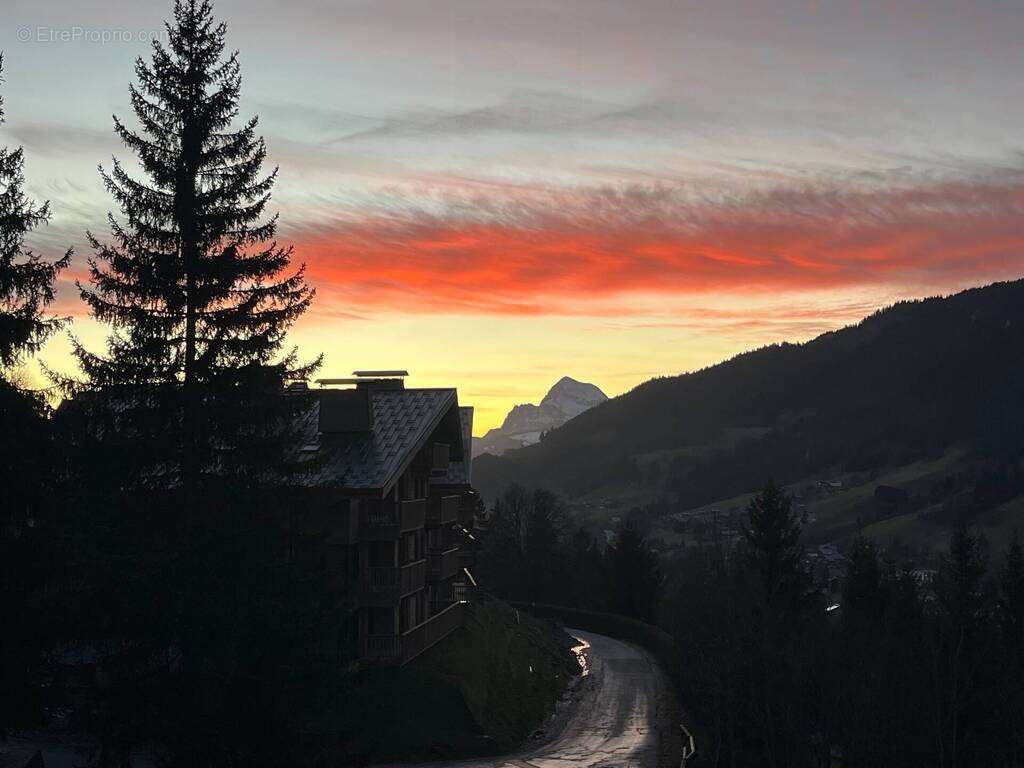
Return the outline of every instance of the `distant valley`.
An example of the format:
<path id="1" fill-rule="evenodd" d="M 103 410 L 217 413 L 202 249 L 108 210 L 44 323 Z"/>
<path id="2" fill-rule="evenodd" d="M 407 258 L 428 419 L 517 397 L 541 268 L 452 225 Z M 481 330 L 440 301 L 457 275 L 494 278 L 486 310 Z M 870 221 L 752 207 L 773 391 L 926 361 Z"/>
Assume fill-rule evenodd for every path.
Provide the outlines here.
<path id="1" fill-rule="evenodd" d="M 874 314 L 859 323 L 804 343 L 771 345 L 693 373 L 654 379 L 573 419 L 540 442 L 500 456 L 481 455 L 474 467 L 475 484 L 489 500 L 511 482 L 556 490 L 566 498 L 580 520 L 601 529 L 640 511 L 651 534 L 671 545 L 685 542 L 708 519 L 734 517 L 769 477 L 789 487 L 806 513 L 806 532 L 812 541 L 843 541 L 861 528 L 883 542 L 933 547 L 941 544 L 954 520 L 966 516 L 989 533 L 994 545 L 1024 521 L 1024 453 L 1019 436 L 1024 433 L 1024 281 L 995 284 L 946 297 L 903 302 Z M 887 505 L 886 493 L 903 500 Z"/>

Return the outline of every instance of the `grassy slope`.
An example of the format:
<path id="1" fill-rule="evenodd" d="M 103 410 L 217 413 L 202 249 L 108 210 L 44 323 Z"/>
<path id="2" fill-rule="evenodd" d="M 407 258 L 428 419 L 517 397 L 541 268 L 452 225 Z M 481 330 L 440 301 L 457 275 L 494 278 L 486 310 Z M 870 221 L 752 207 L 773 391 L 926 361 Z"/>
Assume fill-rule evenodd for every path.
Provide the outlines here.
<path id="1" fill-rule="evenodd" d="M 942 550 L 947 546 L 950 532 L 948 526 L 935 525 L 915 513 L 908 513 L 877 522 L 864 529 L 864 533 L 883 545 L 895 540 L 934 550 Z M 1024 496 L 1020 496 L 1005 503 L 980 513 L 971 521 L 988 540 L 992 557 L 998 563 L 1016 530 L 1024 536 Z"/>
<path id="2" fill-rule="evenodd" d="M 832 541 L 846 539 L 857 531 L 859 517 L 866 535 L 875 536 L 876 532 L 872 530 L 875 526 L 876 508 L 874 497 L 875 488 L 879 485 L 888 485 L 901 488 L 913 494 L 924 491 L 931 482 L 954 469 L 964 454 L 959 449 L 951 449 L 938 459 L 927 461 L 920 461 L 890 470 L 873 478 L 864 478 L 840 492 L 809 503 L 807 509 L 817 515 L 817 522 L 807 531 L 813 541 Z M 917 517 L 916 512 L 905 516 Z M 887 543 L 879 538 L 879 543 Z"/>
<path id="3" fill-rule="evenodd" d="M 914 462 L 871 477 L 862 474 L 841 476 L 847 486 L 842 491 L 809 500 L 806 508 L 818 518 L 805 528 L 804 539 L 810 545 L 831 541 L 843 543 L 857 532 L 860 519 L 863 534 L 874 539 L 883 547 L 897 540 L 916 549 L 943 550 L 947 544 L 950 531 L 948 522 L 940 523 L 917 510 L 876 521 L 877 512 L 873 494 L 876 487 L 883 484 L 902 488 L 913 494 L 924 493 L 932 483 L 944 475 L 956 472 L 966 453 L 955 446 L 938 459 Z M 1006 547 L 1016 528 L 1024 536 L 1024 495 L 987 510 L 980 511 L 971 521 L 987 536 L 994 557 L 1000 554 Z M 745 509 L 754 493 L 749 493 L 694 508 L 698 510 L 719 509 L 724 510 Z M 681 545 L 682 537 L 672 531 L 667 522 L 653 532 L 670 547 Z M 791 492 L 813 484 L 817 478 L 807 478 L 789 486 Z"/>
<path id="4" fill-rule="evenodd" d="M 569 638 L 551 625 L 523 615 L 518 622 L 514 611 L 501 603 L 471 606 L 466 625 L 404 668 L 368 670 L 354 677 L 341 714 L 343 725 L 342 765 L 359 765 L 365 762 L 454 758 L 507 751 L 527 737 L 553 709 L 566 684 L 578 670 Z"/>
<path id="5" fill-rule="evenodd" d="M 483 606 L 474 606 L 464 631 L 432 649 L 417 662 L 418 666 L 453 682 L 460 690 L 469 710 L 480 727 L 503 749 L 513 746 L 529 735 L 550 713 L 568 682 L 579 670 L 575 657 L 569 650 L 574 641 L 554 626 L 513 610 L 501 603 L 493 602 Z"/>

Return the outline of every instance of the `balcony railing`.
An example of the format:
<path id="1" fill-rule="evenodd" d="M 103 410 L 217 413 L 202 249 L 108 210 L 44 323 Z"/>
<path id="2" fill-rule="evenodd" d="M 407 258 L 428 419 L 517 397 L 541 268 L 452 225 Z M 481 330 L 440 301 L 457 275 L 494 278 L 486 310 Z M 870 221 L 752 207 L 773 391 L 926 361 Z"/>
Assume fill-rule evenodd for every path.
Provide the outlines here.
<path id="1" fill-rule="evenodd" d="M 402 664 L 407 663 L 431 647 L 463 624 L 465 603 L 454 603 L 415 627 L 405 632 L 401 637 L 401 644 Z"/>
<path id="2" fill-rule="evenodd" d="M 365 656 L 370 659 L 379 660 L 396 661 L 401 658 L 401 651 L 402 645 L 400 636 L 391 634 L 393 635 L 369 635 L 366 639 Z"/>
<path id="3" fill-rule="evenodd" d="M 460 571 L 459 552 L 458 546 L 443 551 L 435 552 L 429 552 L 427 558 L 427 578 L 436 581 L 448 579 L 456 575 Z"/>
<path id="4" fill-rule="evenodd" d="M 454 601 L 461 602 L 475 602 L 477 588 L 475 585 L 466 583 L 452 584 L 452 597 Z"/>
<path id="5" fill-rule="evenodd" d="M 370 635 L 366 638 L 364 655 L 367 659 L 402 664 L 407 663 L 464 624 L 466 602 L 454 602 L 418 625 L 399 635 Z"/>
<path id="6" fill-rule="evenodd" d="M 426 515 L 426 525 L 431 526 L 438 526 L 455 523 L 458 519 L 460 499 L 460 495 L 448 495 L 446 496 L 434 496 L 430 497 Z"/>
<path id="7" fill-rule="evenodd" d="M 437 614 L 453 603 L 458 602 L 469 603 L 474 602 L 476 595 L 476 587 L 472 584 L 461 582 L 457 583 L 441 582 L 435 586 L 432 594 L 431 607 L 432 613 Z"/>
<path id="8" fill-rule="evenodd" d="M 365 539 L 395 539 L 401 532 L 412 531 L 424 527 L 427 509 L 427 499 L 418 499 L 398 502 L 379 502 L 364 510 L 361 519 L 360 536 Z"/>
<path id="9" fill-rule="evenodd" d="M 424 587 L 426 574 L 427 563 L 426 559 L 422 559 L 400 567 L 383 566 L 377 567 L 371 566 L 364 572 L 363 585 L 364 597 L 371 602 L 392 602 L 407 594 L 420 590 Z"/>

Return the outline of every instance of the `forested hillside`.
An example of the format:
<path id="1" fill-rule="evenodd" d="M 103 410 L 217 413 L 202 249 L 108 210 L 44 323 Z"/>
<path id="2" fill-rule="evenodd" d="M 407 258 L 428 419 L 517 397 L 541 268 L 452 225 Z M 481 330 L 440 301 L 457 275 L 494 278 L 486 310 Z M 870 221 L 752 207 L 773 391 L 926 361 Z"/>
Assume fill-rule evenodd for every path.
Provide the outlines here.
<path id="1" fill-rule="evenodd" d="M 549 487 L 574 497 L 605 488 L 642 487 L 654 494 L 669 492 L 682 504 L 697 505 L 756 489 L 769 476 L 784 484 L 825 470 L 850 471 L 896 466 L 942 453 L 948 445 L 968 441 L 1015 467 L 1024 409 L 1024 281 L 995 284 L 946 297 L 904 302 L 872 315 L 856 325 L 823 335 L 807 343 L 771 345 L 697 372 L 650 381 L 579 416 L 535 445 L 499 457 L 481 456 L 475 468 L 475 483 L 489 499 L 510 482 Z"/>

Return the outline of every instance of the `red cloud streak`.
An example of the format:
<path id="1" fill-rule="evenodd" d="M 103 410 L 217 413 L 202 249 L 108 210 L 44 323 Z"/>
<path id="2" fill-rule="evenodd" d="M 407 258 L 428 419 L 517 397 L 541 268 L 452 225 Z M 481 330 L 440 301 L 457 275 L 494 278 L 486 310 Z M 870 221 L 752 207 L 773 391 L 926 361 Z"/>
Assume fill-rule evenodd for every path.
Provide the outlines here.
<path id="1" fill-rule="evenodd" d="M 883 285 L 941 288 L 1015 275 L 1024 263 L 1024 180 L 1016 172 L 999 181 L 950 183 L 846 192 L 817 188 L 778 190 L 737 199 L 695 202 L 673 189 L 541 195 L 456 207 L 453 214 L 407 213 L 349 218 L 329 227 L 298 234 L 297 248 L 328 307 L 337 302 L 356 311 L 570 314 L 628 307 L 630 294 L 693 295 L 713 293 L 742 294 Z"/>

